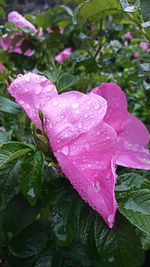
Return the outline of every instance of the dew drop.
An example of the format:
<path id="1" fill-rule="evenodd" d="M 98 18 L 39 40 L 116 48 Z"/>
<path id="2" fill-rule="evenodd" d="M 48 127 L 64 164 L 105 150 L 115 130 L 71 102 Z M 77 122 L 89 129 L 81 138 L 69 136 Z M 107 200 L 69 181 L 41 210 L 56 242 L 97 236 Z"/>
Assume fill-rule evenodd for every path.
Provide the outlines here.
<path id="1" fill-rule="evenodd" d="M 22 100 L 20 100 L 20 104 L 23 105 L 25 102 Z"/>
<path id="2" fill-rule="evenodd" d="M 112 215 L 111 213 L 108 217 L 108 221 L 109 223 L 113 223 L 114 217 L 113 213 Z"/>
<path id="3" fill-rule="evenodd" d="M 28 192 L 27 194 L 33 198 L 35 197 L 34 189 L 32 187 Z"/>
<path id="4" fill-rule="evenodd" d="M 42 89 L 41 87 L 37 87 L 35 90 L 35 94 L 38 94 L 36 95 L 40 94 L 40 93 Z"/>
<path id="5" fill-rule="evenodd" d="M 52 106 L 57 106 L 59 104 L 58 100 L 53 100 L 52 104 L 54 105 Z"/>
<path id="6" fill-rule="evenodd" d="M 100 104 L 98 103 L 96 103 L 94 107 L 95 110 L 98 110 L 100 108 Z"/>
<path id="7" fill-rule="evenodd" d="M 95 192 L 99 192 L 101 188 L 99 182 L 97 180 L 96 183 L 93 185 L 94 189 Z"/>
<path id="8" fill-rule="evenodd" d="M 19 78 L 23 76 L 24 75 L 20 74 L 17 76 Z"/>
<path id="9" fill-rule="evenodd" d="M 79 107 L 79 103 L 73 103 L 72 106 L 73 109 L 77 109 Z"/>
<path id="10" fill-rule="evenodd" d="M 27 75 L 23 78 L 28 82 L 30 81 L 30 77 L 31 76 Z"/>
<path id="11" fill-rule="evenodd" d="M 68 155 L 70 151 L 69 152 L 69 148 L 70 147 L 66 146 L 64 148 L 63 146 L 62 152 L 65 153 L 63 154 L 67 156 Z"/>
<path id="12" fill-rule="evenodd" d="M 83 124 L 81 121 L 78 125 L 78 128 L 82 128 Z"/>
<path id="13" fill-rule="evenodd" d="M 52 91 L 52 87 L 53 86 L 49 85 L 45 87 L 46 91 L 48 92 Z"/>
<path id="14" fill-rule="evenodd" d="M 27 104 L 24 106 L 28 109 L 30 109 L 30 105 L 28 104 Z"/>
<path id="15" fill-rule="evenodd" d="M 110 263 L 114 261 L 114 257 L 112 256 L 108 258 L 108 262 L 110 262 Z"/>

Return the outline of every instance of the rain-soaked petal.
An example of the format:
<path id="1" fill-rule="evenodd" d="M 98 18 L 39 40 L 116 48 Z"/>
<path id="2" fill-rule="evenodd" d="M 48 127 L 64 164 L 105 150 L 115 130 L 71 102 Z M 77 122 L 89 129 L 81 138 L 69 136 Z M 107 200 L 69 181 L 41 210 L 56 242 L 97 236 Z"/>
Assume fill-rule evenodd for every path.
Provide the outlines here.
<path id="1" fill-rule="evenodd" d="M 146 169 L 146 170 L 150 169 L 150 154 L 148 150 L 146 147 L 149 142 L 149 133 L 147 129 L 143 123 L 138 119 L 134 116 L 128 113 L 128 117 L 125 124 L 124 130 L 118 134 L 117 149 L 117 164 L 120 165 L 128 167 L 135 168 Z"/>
<path id="2" fill-rule="evenodd" d="M 105 99 L 107 100 L 108 106 L 107 112 L 105 117 L 104 120 L 107 123 L 115 129 L 117 133 L 121 131 L 124 127 L 124 123 L 127 118 L 128 115 L 127 110 L 127 104 L 126 97 L 124 93 L 118 85 L 114 83 L 101 83 L 100 86 L 92 90 L 92 92 L 97 94 L 101 96 Z"/>
<path id="3" fill-rule="evenodd" d="M 41 123 L 39 118 L 38 113 L 41 109 L 41 104 L 43 108 L 43 106 L 46 105 L 49 100 L 56 95 L 57 95 L 57 91 L 55 85 L 49 80 L 46 77 L 32 73 L 27 73 L 29 74 L 22 75 L 18 75 L 18 76 L 11 84 L 8 89 L 8 92 L 13 96 L 20 106 L 24 109 L 31 120 L 33 122 L 37 123 L 38 128 L 41 128 Z"/>
<path id="4" fill-rule="evenodd" d="M 34 25 L 24 17 L 16 11 L 13 11 L 9 13 L 8 16 L 8 21 L 9 21 L 13 23 L 18 27 L 21 29 L 25 28 L 23 27 L 28 27 L 30 31 L 31 32 L 35 32 L 37 31 Z"/>
<path id="5" fill-rule="evenodd" d="M 104 118 L 105 123 L 106 122 L 116 130 L 117 134 L 117 148 L 116 146 L 117 154 L 117 158 L 116 163 L 119 165 L 132 168 L 146 169 L 146 170 L 150 169 L 150 155 L 149 151 L 146 147 L 149 142 L 149 133 L 147 129 L 143 123 L 139 119 L 127 112 L 127 104 L 125 95 L 119 86 L 113 83 L 103 83 L 98 87 L 92 90 L 92 92 L 99 95 L 103 97 L 107 100 L 108 106 L 107 112 Z"/>
<path id="6" fill-rule="evenodd" d="M 45 127 L 48 138 L 49 138 L 52 149 L 60 165 L 62 170 L 83 199 L 101 215 L 110 228 L 114 223 L 117 206 L 114 193 L 114 189 L 116 180 L 115 169 L 113 159 L 115 154 L 116 138 L 116 134 L 114 130 L 103 121 L 107 108 L 107 102 L 101 97 L 94 94 L 87 95 L 77 92 L 69 92 L 53 98 L 43 110 L 45 121 Z"/>

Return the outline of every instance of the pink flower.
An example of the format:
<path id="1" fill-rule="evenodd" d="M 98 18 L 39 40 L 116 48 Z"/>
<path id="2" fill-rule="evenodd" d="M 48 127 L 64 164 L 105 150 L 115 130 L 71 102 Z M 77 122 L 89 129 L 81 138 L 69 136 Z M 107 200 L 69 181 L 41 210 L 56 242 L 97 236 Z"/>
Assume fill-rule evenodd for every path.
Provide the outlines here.
<path id="1" fill-rule="evenodd" d="M 131 32 L 128 32 L 124 34 L 124 38 L 127 40 L 131 40 L 132 39 L 132 35 Z"/>
<path id="2" fill-rule="evenodd" d="M 34 25 L 23 17 L 23 16 L 16 11 L 13 11 L 9 13 L 8 16 L 8 21 L 12 22 L 14 24 L 21 29 L 25 28 L 23 27 L 28 27 L 31 33 L 32 32 L 37 32 L 37 31 Z"/>
<path id="3" fill-rule="evenodd" d="M 47 32 L 50 33 L 54 32 L 53 31 L 53 29 L 49 28 L 47 28 Z"/>
<path id="4" fill-rule="evenodd" d="M 63 64 L 64 62 L 65 61 L 70 57 L 72 50 L 71 48 L 67 48 L 65 49 L 56 56 L 55 55 L 55 60 Z"/>
<path id="5" fill-rule="evenodd" d="M 2 62 L 0 62 L 0 72 L 2 72 L 4 68 L 4 66 Z"/>
<path id="6" fill-rule="evenodd" d="M 21 47 L 24 41 L 28 39 L 23 37 L 21 39 L 21 33 L 16 33 L 14 34 L 10 36 L 9 36 L 6 34 L 2 35 L 2 37 L 0 39 L 0 44 L 2 48 L 4 51 L 8 51 L 10 53 L 24 54 L 26 56 L 30 56 L 35 52 L 29 48 L 23 53 Z M 17 36 L 20 36 L 20 40 L 15 44 L 15 47 L 12 46 L 12 42 L 15 38 L 19 37 Z"/>
<path id="7" fill-rule="evenodd" d="M 62 36 L 64 33 L 64 28 L 60 27 L 59 32 Z M 54 32 L 53 29 L 49 28 L 47 28 L 47 32 L 50 33 Z"/>
<path id="8" fill-rule="evenodd" d="M 59 32 L 62 36 L 64 33 L 64 28 L 60 27 L 60 30 Z"/>
<path id="9" fill-rule="evenodd" d="M 149 43 L 147 42 L 140 42 L 140 46 L 145 53 L 149 48 Z"/>
<path id="10" fill-rule="evenodd" d="M 14 34 L 10 36 L 9 36 L 6 34 L 2 35 L 2 36 L 0 39 L 0 44 L 4 51 L 9 51 L 7 52 L 12 53 L 23 54 L 21 47 L 24 41 L 29 39 L 27 37 L 23 37 L 16 43 L 15 47 L 12 46 L 12 42 L 16 37 L 20 36 L 20 37 L 22 36 L 22 32 L 19 32 Z M 32 32 L 37 32 L 37 31 L 33 24 L 31 23 L 27 20 L 21 15 L 18 12 L 14 11 L 13 11 L 8 14 L 8 21 L 12 22 L 13 23 L 18 27 L 21 29 L 25 28 L 23 27 L 28 27 L 31 33 Z M 29 56 L 30 56 L 35 52 L 29 48 L 24 52 L 24 55 Z"/>
<path id="11" fill-rule="evenodd" d="M 72 91 L 58 95 L 55 86 L 46 78 L 36 74 L 29 73 L 18 77 L 8 88 L 9 92 L 23 108 L 33 122 L 37 123 L 38 127 L 41 128 L 41 123 L 38 116 L 40 110 L 43 112 L 45 129 L 53 152 L 59 163 L 63 172 L 83 199 L 101 215 L 111 229 L 115 221 L 115 215 L 117 207 L 114 190 L 117 177 L 115 171 L 116 162 L 124 166 L 139 167 L 149 169 L 150 167 L 149 157 L 145 158 L 145 152 L 148 157 L 148 152 L 145 147 L 148 141 L 148 133 L 144 125 L 137 119 L 127 112 L 127 105 L 125 95 L 117 85 L 113 84 L 103 84 L 91 93 L 87 95 L 83 93 Z"/>
<path id="12" fill-rule="evenodd" d="M 117 134 L 116 159 L 116 164 L 127 167 L 132 168 L 142 169 L 149 170 L 150 168 L 150 155 L 148 149 L 146 148 L 149 141 L 149 133 L 147 129 L 143 123 L 137 118 L 128 112 L 127 107 L 127 101 L 124 93 L 119 86 L 114 83 L 103 83 L 98 87 L 91 91 L 101 96 L 106 100 L 108 104 L 108 108 L 105 116 L 104 121 L 114 129 Z"/>

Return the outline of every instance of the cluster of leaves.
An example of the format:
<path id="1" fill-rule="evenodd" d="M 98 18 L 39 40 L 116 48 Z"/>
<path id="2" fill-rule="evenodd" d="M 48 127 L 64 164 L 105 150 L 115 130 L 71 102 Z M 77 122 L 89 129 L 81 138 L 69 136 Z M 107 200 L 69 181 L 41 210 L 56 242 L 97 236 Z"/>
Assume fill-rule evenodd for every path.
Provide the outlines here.
<path id="1" fill-rule="evenodd" d="M 119 206 L 115 225 L 113 229 L 109 229 L 97 213 L 87 206 L 60 171 L 55 164 L 49 148 L 45 147 L 44 137 L 31 132 L 29 120 L 17 104 L 7 95 L 6 88 L 11 80 L 21 73 L 32 71 L 45 75 L 55 84 L 60 93 L 71 89 L 87 92 L 92 88 L 102 82 L 112 81 L 118 83 L 125 91 L 128 97 L 130 111 L 143 120 L 149 129 L 150 83 L 149 77 L 150 69 L 150 60 L 147 53 L 141 50 L 139 43 L 144 40 L 150 41 L 150 25 L 148 18 L 150 7 L 149 0 L 138 1 L 116 0 L 91 0 L 83 1 L 79 0 L 73 1 L 66 0 L 62 6 L 56 6 L 44 13 L 40 13 L 35 16 L 31 15 L 26 16 L 38 29 L 42 28 L 44 35 L 29 33 L 28 29 L 23 28 L 23 35 L 28 37 L 28 43 L 23 43 L 22 51 L 26 51 L 28 44 L 35 52 L 32 58 L 0 50 L 0 60 L 4 65 L 4 71 L 0 73 L 0 202 L 0 263 L 5 267 L 18 267 L 22 266 L 29 267 L 72 267 L 76 266 L 87 267 L 105 266 L 120 267 L 141 267 L 144 262 L 144 250 L 150 249 L 150 184 L 148 172 L 127 170 L 121 167 L 118 171 L 118 182 L 116 186 L 116 196 Z M 54 61 L 54 56 L 67 47 L 72 47 L 73 51 L 71 58 L 62 65 Z M 20 30 L 9 22 L 2 26 L 0 35 L 6 32 L 10 35 Z M 133 34 L 133 38 L 129 41 L 124 40 L 124 34 L 129 31 Z M 64 35 L 59 34 L 60 26 L 64 28 Z M 50 35 L 46 29 L 50 27 L 53 31 Z M 135 53 L 139 55 L 138 59 L 133 57 Z M 4 6 L 4 2 L 0 0 L 0 5 Z M 18 40 L 14 40 L 14 47 Z"/>

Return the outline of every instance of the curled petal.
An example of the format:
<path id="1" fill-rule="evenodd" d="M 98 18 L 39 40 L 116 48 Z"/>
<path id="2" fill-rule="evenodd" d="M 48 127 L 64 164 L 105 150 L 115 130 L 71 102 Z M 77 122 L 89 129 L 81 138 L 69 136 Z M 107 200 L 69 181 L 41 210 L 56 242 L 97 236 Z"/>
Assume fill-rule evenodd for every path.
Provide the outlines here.
<path id="1" fill-rule="evenodd" d="M 92 90 L 92 92 L 97 94 L 103 97 L 103 98 L 107 100 L 108 106 L 107 112 L 105 117 L 104 120 L 107 123 L 115 129 L 118 134 L 124 127 L 124 123 L 126 120 L 128 115 L 127 110 L 127 104 L 126 97 L 124 93 L 118 85 L 114 83 L 101 83 L 100 86 Z"/>
<path id="2" fill-rule="evenodd" d="M 42 106 L 46 105 L 49 100 L 54 96 L 57 95 L 57 91 L 55 85 L 49 80 L 45 77 L 40 75 L 30 73 L 23 75 L 19 75 L 11 84 L 8 89 L 8 91 L 15 99 L 21 107 L 25 110 L 27 114 L 33 122 L 37 123 L 38 128 L 41 128 L 41 123 L 39 118 L 38 113 L 41 109 L 41 105 Z"/>
<path id="3" fill-rule="evenodd" d="M 30 32 L 35 32 L 37 31 L 34 25 L 23 17 L 23 16 L 16 11 L 13 11 L 9 13 L 8 16 L 8 21 L 9 21 L 15 24 L 15 25 L 21 29 L 25 28 L 23 27 L 28 27 L 30 30 Z"/>
<path id="4" fill-rule="evenodd" d="M 138 119 L 134 116 L 128 113 L 128 117 L 125 124 L 124 130 L 118 134 L 117 149 L 117 164 L 120 165 L 128 167 L 135 168 L 146 169 L 146 170 L 150 169 L 150 154 L 148 150 L 146 147 L 149 141 L 149 133 L 147 129 L 143 123 Z"/>
<path id="5" fill-rule="evenodd" d="M 63 64 L 64 62 L 65 61 L 70 57 L 72 50 L 71 48 L 67 48 L 65 49 L 56 56 L 55 55 L 55 60 Z"/>
<path id="6" fill-rule="evenodd" d="M 103 117 L 105 116 L 107 107 L 107 102 L 101 97 L 94 95 L 96 94 L 87 95 L 77 92 L 68 92 L 54 98 L 49 102 L 48 107 L 44 108 L 45 127 L 47 135 L 54 153 L 60 165 L 62 170 L 83 199 L 101 215 L 110 228 L 113 226 L 117 205 L 114 194 L 114 190 L 116 179 L 113 158 L 115 152 L 116 138 L 116 134 L 114 130 L 103 121 Z"/>

